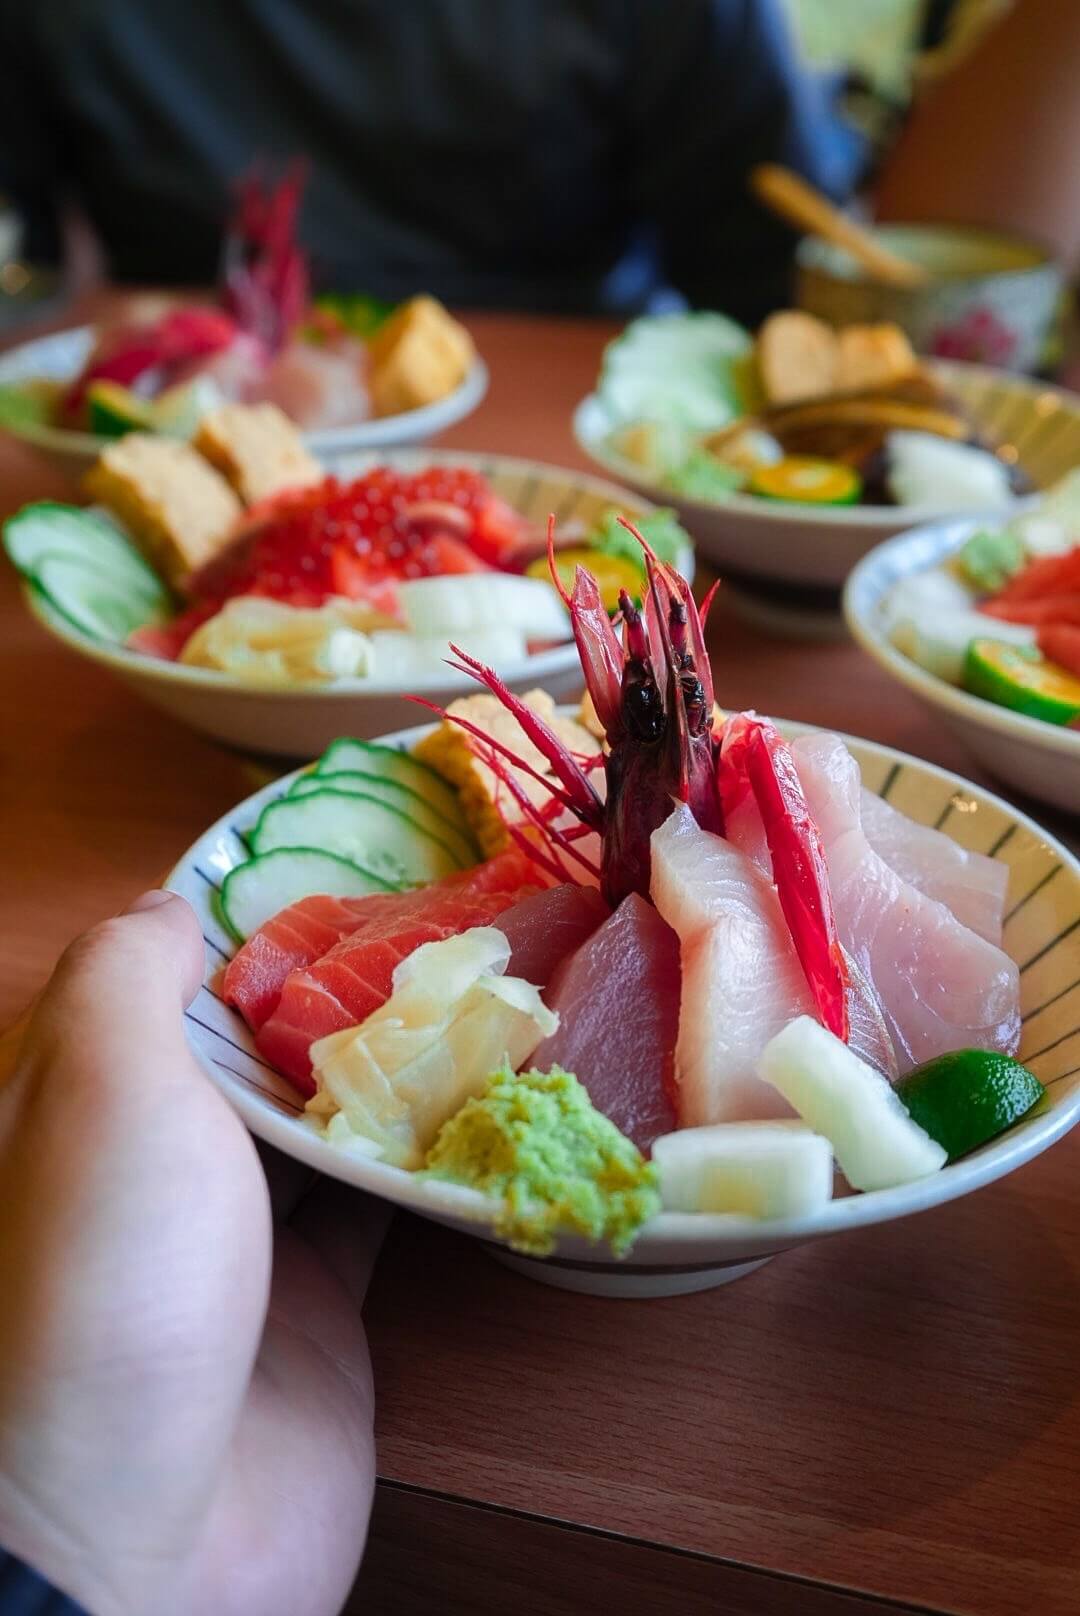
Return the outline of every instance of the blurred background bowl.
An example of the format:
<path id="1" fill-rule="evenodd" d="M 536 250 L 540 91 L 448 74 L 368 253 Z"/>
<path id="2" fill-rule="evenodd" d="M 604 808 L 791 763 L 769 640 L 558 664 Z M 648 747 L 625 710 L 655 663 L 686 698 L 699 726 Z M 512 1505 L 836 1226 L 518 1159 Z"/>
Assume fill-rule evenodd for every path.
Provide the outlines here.
<path id="1" fill-rule="evenodd" d="M 600 398 L 593 393 L 580 403 L 573 418 L 577 444 L 602 469 L 656 503 L 675 507 L 700 552 L 740 593 L 769 592 L 783 585 L 788 605 L 837 606 L 836 593 L 857 561 L 882 540 L 918 524 L 963 513 L 938 506 L 813 506 L 767 500 L 737 493 L 720 502 L 683 497 L 651 479 L 641 466 L 614 451 L 608 439 L 613 425 Z M 1049 487 L 1080 461 L 1080 396 L 999 369 L 937 360 L 930 365 L 943 386 L 969 411 L 976 424 L 1001 445 L 1005 459 L 1018 461 L 1038 489 Z"/>
<path id="2" fill-rule="evenodd" d="M 872 280 L 847 252 L 817 237 L 805 237 L 796 252 L 798 305 L 834 326 L 891 321 L 904 328 L 917 352 L 934 357 L 971 361 L 1020 372 L 1040 370 L 1057 347 L 1057 327 L 1064 286 L 1062 271 L 1042 248 L 1019 237 L 994 230 L 939 224 L 877 225 L 872 234 L 899 255 L 926 268 L 932 277 L 925 287 L 903 288 Z"/>
<path id="3" fill-rule="evenodd" d="M 1077 815 L 1080 811 L 1080 732 L 1019 713 L 958 689 L 925 669 L 890 643 L 885 626 L 886 597 L 898 582 L 938 566 L 979 528 L 979 521 L 968 518 L 927 525 L 901 534 L 877 546 L 854 569 L 844 590 L 844 615 L 855 641 L 891 676 L 914 693 L 930 711 L 952 730 L 987 770 L 1022 793 Z M 993 636 L 993 619 L 987 618 L 987 635 Z"/>
<path id="4" fill-rule="evenodd" d="M 461 384 L 445 397 L 429 405 L 395 415 L 373 418 L 353 425 L 304 434 L 304 440 L 310 450 L 321 457 L 334 457 L 355 451 L 422 445 L 473 413 L 487 393 L 489 376 L 483 361 L 478 356 Z M 0 387 L 38 379 L 66 383 L 79 374 L 95 342 L 92 326 L 67 329 L 20 345 L 0 356 Z M 113 439 L 33 422 L 6 421 L 1 428 L 44 453 L 61 471 L 78 479 Z"/>
<path id="5" fill-rule="evenodd" d="M 253 685 L 225 673 L 169 661 L 88 636 L 73 626 L 39 594 L 25 585 L 24 598 L 39 622 L 78 655 L 104 665 L 144 700 L 196 730 L 246 750 L 291 758 L 311 758 L 342 734 L 370 738 L 414 722 L 419 709 L 406 698 L 412 693 L 441 706 L 478 690 L 473 679 L 447 668 L 443 674 L 409 680 L 343 679 L 328 683 L 270 687 Z M 466 467 L 483 475 L 501 498 L 542 527 L 552 511 L 560 522 L 580 521 L 588 531 L 613 505 L 633 518 L 648 515 L 656 506 L 605 480 L 526 459 L 451 451 L 413 450 L 369 451 L 334 459 L 331 470 L 340 477 L 355 477 L 379 463 L 412 473 L 428 466 Z M 497 669 L 511 689 L 521 693 L 540 685 L 558 699 L 578 693 L 584 683 L 575 642 L 569 640 Z M 688 578 L 693 578 L 693 553 L 688 549 L 678 564 Z"/>

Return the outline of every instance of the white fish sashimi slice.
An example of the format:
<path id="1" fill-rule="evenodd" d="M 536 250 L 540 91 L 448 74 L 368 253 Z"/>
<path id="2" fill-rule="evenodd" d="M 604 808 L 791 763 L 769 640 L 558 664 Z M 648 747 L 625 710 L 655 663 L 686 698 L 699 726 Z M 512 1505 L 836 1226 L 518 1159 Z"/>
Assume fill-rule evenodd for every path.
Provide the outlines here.
<path id="1" fill-rule="evenodd" d="M 851 955 L 846 953 L 845 960 L 848 981 L 847 1004 L 849 1027 L 848 1044 L 861 1058 L 893 1082 L 898 1077 L 898 1063 L 886 1022 L 874 988 Z M 729 815 L 726 830 L 727 837 L 769 880 L 773 879 L 773 867 L 762 816 L 753 797 L 748 794 Z"/>
<path id="2" fill-rule="evenodd" d="M 838 737 L 824 733 L 801 738 L 793 749 L 800 779 L 823 838 L 840 940 L 876 989 L 902 1071 L 947 1051 L 971 1046 L 1015 1052 L 1019 1039 L 1019 983 L 1017 966 L 1004 952 L 961 923 L 947 907 L 900 877 L 873 848 L 861 826 L 861 784 L 858 766 Z"/>
<path id="3" fill-rule="evenodd" d="M 729 842 L 699 828 L 688 807 L 680 804 L 653 834 L 651 894 L 656 907 L 680 938 L 682 977 L 679 1031 L 676 1052 L 679 1122 L 684 1127 L 789 1114 L 784 1100 L 756 1075 L 757 1059 L 768 1040 L 797 1015 L 813 1013 L 809 989 L 795 954 L 772 882 Z"/>
<path id="4" fill-rule="evenodd" d="M 900 878 L 948 907 L 959 921 L 989 942 L 1000 947 L 1009 868 L 997 859 L 963 848 L 940 831 L 918 824 L 864 786 L 861 795 L 862 827 L 872 848 L 885 860 Z"/>
<path id="5" fill-rule="evenodd" d="M 918 824 L 864 786 L 862 790 L 862 827 L 872 848 L 894 869 L 901 879 L 948 906 L 959 920 L 988 941 L 1000 946 L 1008 873 L 1007 867 L 997 860 L 964 848 L 938 830 Z M 763 823 L 752 796 L 741 801 L 724 830 L 728 838 L 763 870 L 772 871 Z M 791 743 L 796 766 L 803 748 L 813 757 L 817 736 L 804 736 Z"/>
<path id="6" fill-rule="evenodd" d="M 893 1083 L 899 1075 L 899 1066 L 891 1035 L 877 994 L 855 959 L 845 950 L 844 955 L 847 978 L 848 1047 L 866 1063 Z"/>

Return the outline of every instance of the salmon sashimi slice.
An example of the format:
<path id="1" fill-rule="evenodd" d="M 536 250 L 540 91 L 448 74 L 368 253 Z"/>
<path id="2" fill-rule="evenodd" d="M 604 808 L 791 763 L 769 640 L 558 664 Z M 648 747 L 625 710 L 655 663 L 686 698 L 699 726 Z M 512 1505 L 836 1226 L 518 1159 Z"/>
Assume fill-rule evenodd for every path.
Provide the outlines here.
<path id="1" fill-rule="evenodd" d="M 838 736 L 819 734 L 800 739 L 795 755 L 800 779 L 823 838 L 837 923 L 842 942 L 877 993 L 902 1071 L 954 1049 L 976 1047 L 1014 1053 L 1020 1041 L 1018 966 L 1002 950 L 960 922 L 949 907 L 902 878 L 872 847 L 863 826 L 859 767 Z"/>
<path id="2" fill-rule="evenodd" d="M 776 1090 L 757 1077 L 756 1064 L 767 1042 L 798 1015 L 815 1015 L 813 1000 L 781 910 L 776 890 L 766 873 L 730 841 L 700 829 L 687 805 L 679 804 L 651 838 L 651 892 L 658 911 L 680 937 L 681 993 L 676 1055 L 676 1096 L 680 1127 L 790 1115 L 790 1109 Z"/>
<path id="3" fill-rule="evenodd" d="M 470 869 L 447 877 L 420 891 L 345 898 L 317 895 L 304 899 L 280 912 L 250 936 L 227 967 L 222 988 L 225 1001 L 237 1008 L 253 1031 L 258 1031 L 276 1008 L 285 983 L 291 972 L 314 963 L 347 937 L 388 916 L 405 917 L 429 908 L 429 894 L 456 894 L 462 897 L 490 893 L 507 894 L 510 903 L 525 889 L 533 890 L 538 882 L 527 858 L 515 849 Z"/>
<path id="4" fill-rule="evenodd" d="M 633 894 L 559 967 L 544 998 L 560 1015 L 560 1027 L 533 1052 L 532 1065 L 542 1071 L 556 1064 L 575 1074 L 588 1091 L 593 1104 L 646 1154 L 656 1138 L 673 1130 L 677 1124 L 673 1100 L 674 1058 L 678 1028 L 680 971 L 678 938 L 647 900 Z"/>
<path id="5" fill-rule="evenodd" d="M 546 987 L 556 969 L 584 943 L 610 914 L 609 908 L 597 889 L 568 884 L 548 888 L 524 899 L 500 914 L 498 926 L 510 943 L 511 955 L 506 974 L 522 978 L 538 987 Z"/>
<path id="6" fill-rule="evenodd" d="M 536 889 L 531 883 L 508 890 L 486 890 L 457 882 L 441 883 L 396 896 L 396 902 L 381 894 L 355 902 L 378 904 L 379 910 L 314 961 L 292 970 L 285 979 L 276 1007 L 256 1032 L 256 1045 L 265 1058 L 306 1096 L 314 1092 L 309 1051 L 313 1041 L 361 1023 L 390 996 L 394 967 L 424 943 L 441 941 L 474 927 L 493 924 L 499 915 Z"/>

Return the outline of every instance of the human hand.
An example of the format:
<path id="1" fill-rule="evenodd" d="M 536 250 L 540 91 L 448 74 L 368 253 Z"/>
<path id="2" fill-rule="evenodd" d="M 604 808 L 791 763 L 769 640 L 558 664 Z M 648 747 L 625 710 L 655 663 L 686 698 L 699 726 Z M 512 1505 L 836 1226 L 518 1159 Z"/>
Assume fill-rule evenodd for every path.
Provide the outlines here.
<path id="1" fill-rule="evenodd" d="M 372 1384 L 359 1308 L 383 1226 L 380 1211 L 339 1186 L 318 1185 L 292 1224 L 273 1233 L 267 1182 L 248 1132 L 187 1050 L 180 1013 L 201 982 L 203 944 L 192 910 L 179 898 L 154 892 L 78 940 L 65 954 L 17 1043 L 0 1099 L 0 1542 L 98 1616 L 325 1616 L 340 1610 L 362 1553 L 373 1491 Z"/>

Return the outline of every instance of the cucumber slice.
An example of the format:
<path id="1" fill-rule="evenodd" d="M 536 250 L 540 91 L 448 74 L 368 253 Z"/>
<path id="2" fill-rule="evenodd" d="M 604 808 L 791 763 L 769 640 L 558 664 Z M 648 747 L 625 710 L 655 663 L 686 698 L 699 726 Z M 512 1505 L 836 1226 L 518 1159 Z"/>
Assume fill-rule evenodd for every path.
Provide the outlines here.
<path id="1" fill-rule="evenodd" d="M 234 868 L 225 876 L 220 895 L 222 911 L 230 930 L 243 941 L 277 913 L 304 898 L 320 893 L 340 897 L 366 896 L 371 893 L 393 891 L 398 889 L 351 861 L 331 853 L 311 848 L 279 848 L 254 858 Z"/>
<path id="2" fill-rule="evenodd" d="M 467 834 L 468 828 L 457 792 L 432 769 L 408 753 L 395 748 L 351 738 L 344 738 L 334 741 L 316 764 L 316 774 L 329 775 L 343 772 L 396 781 L 423 797 L 437 812 Z"/>
<path id="3" fill-rule="evenodd" d="M 353 860 L 384 881 L 406 885 L 424 885 L 460 869 L 450 848 L 401 812 L 378 798 L 325 789 L 303 797 L 283 797 L 263 810 L 250 841 L 256 855 L 280 848 L 314 847 Z"/>
<path id="4" fill-rule="evenodd" d="M 470 867 L 479 861 L 480 854 L 472 838 L 444 817 L 416 792 L 396 781 L 350 773 L 337 773 L 332 775 L 306 774 L 299 777 L 288 792 L 291 797 L 304 797 L 325 789 L 376 797 L 394 807 L 449 846 L 462 869 Z"/>
<path id="5" fill-rule="evenodd" d="M 167 610 L 171 604 L 169 593 L 156 574 L 112 522 L 90 511 L 46 500 L 24 507 L 3 524 L 3 544 L 14 566 L 25 575 L 32 575 L 40 558 L 46 555 L 63 555 L 100 570 L 119 591 L 141 594 L 149 603 L 148 616 L 155 609 Z"/>
<path id="6" fill-rule="evenodd" d="M 113 584 L 107 575 L 93 565 L 68 554 L 38 556 L 31 577 L 33 585 L 59 614 L 78 630 L 96 639 L 122 644 L 135 629 L 144 624 L 156 614 L 145 596 Z"/>
<path id="7" fill-rule="evenodd" d="M 854 1054 L 848 1046 L 808 1015 L 795 1019 L 767 1043 L 758 1061 L 758 1075 L 778 1090 L 813 1131 L 829 1139 L 840 1167 L 853 1189 L 870 1191 L 904 1184 L 939 1171 L 946 1161 L 946 1150 L 915 1122 L 886 1079 Z"/>

